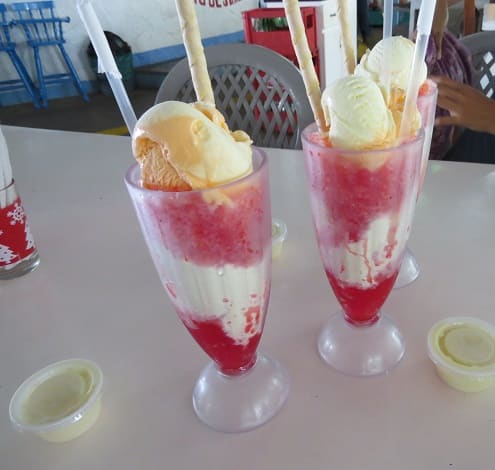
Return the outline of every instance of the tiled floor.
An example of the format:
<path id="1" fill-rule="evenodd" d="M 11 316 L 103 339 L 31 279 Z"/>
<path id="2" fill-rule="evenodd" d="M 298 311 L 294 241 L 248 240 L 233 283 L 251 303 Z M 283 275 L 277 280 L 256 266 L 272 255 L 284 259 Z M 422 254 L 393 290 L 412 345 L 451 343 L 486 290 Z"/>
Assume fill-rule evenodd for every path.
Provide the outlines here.
<path id="1" fill-rule="evenodd" d="M 113 96 L 109 96 L 99 93 L 90 96 L 90 101 L 86 102 L 79 96 L 53 100 L 49 101 L 48 109 L 37 109 L 30 103 L 0 108 L 0 124 L 5 125 L 86 132 L 97 132 L 121 134 L 125 133 L 125 125 Z M 129 96 L 137 117 L 153 104 L 157 89 L 137 89 L 130 92 Z"/>
<path id="2" fill-rule="evenodd" d="M 100 90 L 105 89 L 106 93 L 95 93 L 90 95 L 90 101 L 86 102 L 79 96 L 50 100 L 48 108 L 41 110 L 35 108 L 30 102 L 14 106 L 0 107 L 0 124 L 27 127 L 85 132 L 113 133 L 122 135 L 126 133 L 125 124 L 109 87 L 103 82 L 99 82 Z M 145 111 L 152 106 L 159 87 L 163 79 L 177 61 L 176 60 L 149 65 L 135 69 L 135 89 L 128 92 L 131 103 L 138 118 Z"/>

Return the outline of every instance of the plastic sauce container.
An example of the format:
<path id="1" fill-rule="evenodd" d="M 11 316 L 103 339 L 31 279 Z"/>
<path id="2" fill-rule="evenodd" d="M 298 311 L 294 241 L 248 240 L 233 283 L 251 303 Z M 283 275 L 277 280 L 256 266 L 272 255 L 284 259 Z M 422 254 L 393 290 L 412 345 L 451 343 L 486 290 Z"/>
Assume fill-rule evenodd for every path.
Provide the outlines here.
<path id="1" fill-rule="evenodd" d="M 31 432 L 48 441 L 55 442 L 63 442 L 71 440 L 79 436 L 90 428 L 96 421 L 100 412 L 103 381 L 103 374 L 98 365 L 91 361 L 80 359 L 69 359 L 49 365 L 34 374 L 22 383 L 12 397 L 9 408 L 10 419 L 14 427 L 20 432 Z"/>
<path id="2" fill-rule="evenodd" d="M 272 259 L 276 260 L 280 256 L 282 249 L 284 243 L 287 237 L 287 225 L 281 219 L 273 218 L 272 221 Z"/>
<path id="3" fill-rule="evenodd" d="M 478 392 L 486 389 L 495 384 L 495 327 L 489 323 L 472 317 L 449 317 L 435 324 L 430 330 L 428 337 L 428 349 L 429 357 L 435 365 L 439 376 L 450 386 L 457 390 L 465 392 Z"/>

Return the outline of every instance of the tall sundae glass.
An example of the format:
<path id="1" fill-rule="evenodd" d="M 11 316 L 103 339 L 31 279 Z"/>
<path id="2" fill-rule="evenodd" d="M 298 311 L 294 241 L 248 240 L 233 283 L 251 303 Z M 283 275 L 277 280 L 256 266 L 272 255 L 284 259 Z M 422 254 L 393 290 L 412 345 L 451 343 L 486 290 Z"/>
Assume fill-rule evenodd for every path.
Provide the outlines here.
<path id="1" fill-rule="evenodd" d="M 405 349 L 401 333 L 391 319 L 380 312 L 397 278 L 410 232 L 418 191 L 424 136 L 423 130 L 400 145 L 376 150 L 352 150 L 324 145 L 318 137 L 316 126 L 311 125 L 302 132 L 303 147 L 313 220 L 320 254 L 327 277 L 342 310 L 330 318 L 321 332 L 318 341 L 319 353 L 326 362 L 343 373 L 356 376 L 368 376 L 387 372 L 401 360 Z"/>
<path id="2" fill-rule="evenodd" d="M 264 327 L 269 298 L 271 281 L 271 220 L 267 156 L 259 149 L 253 148 L 253 172 L 243 178 L 208 189 L 177 192 L 145 189 L 140 183 L 140 167 L 136 164 L 131 167 L 126 176 L 126 183 L 138 217 L 143 234 L 162 283 L 179 317 L 191 335 L 213 361 L 202 370 L 193 392 L 193 407 L 199 419 L 216 430 L 227 432 L 247 431 L 265 423 L 279 411 L 288 396 L 289 386 L 287 374 L 278 362 L 256 352 Z"/>
<path id="3" fill-rule="evenodd" d="M 421 87 L 417 102 L 418 110 L 421 116 L 422 123 L 425 133 L 422 155 L 420 176 L 418 192 L 418 198 L 421 192 L 427 168 L 429 157 L 434 126 L 438 90 L 436 84 L 430 80 L 426 80 Z M 407 246 L 398 276 L 393 288 L 401 288 L 407 286 L 418 278 L 420 271 L 419 265 L 412 251 Z"/>
<path id="4" fill-rule="evenodd" d="M 388 36 L 384 34 L 384 38 L 375 45 L 372 49 L 367 51 L 356 68 L 356 74 L 370 78 L 382 87 L 389 99 L 389 103 L 405 101 L 408 88 L 411 82 L 418 87 L 416 106 L 421 115 L 422 126 L 425 130 L 425 138 L 423 150 L 423 159 L 420 183 L 421 187 L 429 156 L 435 115 L 437 94 L 437 87 L 432 81 L 427 79 L 427 67 L 422 53 L 411 40 L 400 36 Z M 410 250 L 406 249 L 402 265 L 394 287 L 398 288 L 406 286 L 419 277 L 419 267 L 415 257 Z"/>

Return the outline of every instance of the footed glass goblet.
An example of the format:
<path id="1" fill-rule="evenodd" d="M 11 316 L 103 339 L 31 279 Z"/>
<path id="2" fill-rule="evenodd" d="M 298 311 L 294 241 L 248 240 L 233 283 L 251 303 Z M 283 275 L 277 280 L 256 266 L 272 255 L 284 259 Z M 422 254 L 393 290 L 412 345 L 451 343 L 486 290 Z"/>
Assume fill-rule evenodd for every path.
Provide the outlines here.
<path id="1" fill-rule="evenodd" d="M 276 361 L 257 352 L 265 322 L 270 293 L 271 279 L 271 220 L 268 167 L 266 156 L 261 150 L 253 148 L 253 172 L 244 178 L 213 188 L 195 191 L 173 192 L 143 189 L 140 182 L 140 169 L 136 164 L 131 167 L 126 176 L 126 184 L 137 214 L 143 234 L 162 283 L 178 315 L 191 335 L 213 361 L 202 370 L 193 392 L 193 407 L 199 419 L 216 430 L 227 432 L 247 431 L 265 423 L 279 411 L 288 397 L 289 381 L 285 369 Z"/>
<path id="2" fill-rule="evenodd" d="M 399 146 L 378 150 L 347 150 L 321 145 L 314 123 L 303 131 L 302 137 L 313 222 L 320 254 L 328 280 L 343 310 L 330 318 L 321 332 L 318 341 L 318 349 L 321 356 L 328 364 L 343 373 L 356 376 L 368 376 L 387 372 L 401 360 L 405 350 L 402 335 L 391 319 L 380 312 L 397 278 L 411 228 L 418 190 L 424 133 L 421 128 L 418 136 Z"/>
<path id="3" fill-rule="evenodd" d="M 427 80 L 420 90 L 420 94 L 417 101 L 418 109 L 421 115 L 422 122 L 425 132 L 425 138 L 423 147 L 418 195 L 421 191 L 428 163 L 434 126 L 437 99 L 438 91 L 437 86 L 432 80 Z M 406 248 L 401 267 L 394 286 L 397 289 L 407 286 L 418 278 L 420 271 L 418 263 L 412 251 L 408 248 Z"/>

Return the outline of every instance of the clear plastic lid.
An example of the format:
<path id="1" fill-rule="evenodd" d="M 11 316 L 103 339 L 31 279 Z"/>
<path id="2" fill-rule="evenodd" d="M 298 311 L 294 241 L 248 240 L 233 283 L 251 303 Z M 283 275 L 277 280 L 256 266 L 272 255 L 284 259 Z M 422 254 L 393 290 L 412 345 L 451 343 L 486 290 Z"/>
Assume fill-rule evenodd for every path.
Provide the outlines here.
<path id="1" fill-rule="evenodd" d="M 430 359 L 437 365 L 455 373 L 473 377 L 487 377 L 495 375 L 495 326 L 482 320 L 471 317 L 449 317 L 433 325 L 428 335 L 428 351 Z"/>
<path id="2" fill-rule="evenodd" d="M 87 411 L 91 409 L 102 393 L 103 381 L 103 375 L 99 366 L 94 362 L 82 359 L 69 359 L 49 365 L 35 373 L 22 383 L 12 397 L 9 408 L 10 418 L 14 427 L 21 431 L 29 431 L 39 433 L 70 425 L 83 419 Z"/>

